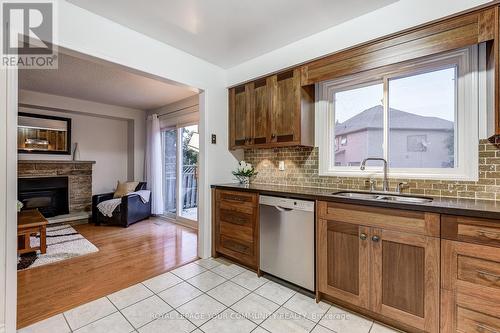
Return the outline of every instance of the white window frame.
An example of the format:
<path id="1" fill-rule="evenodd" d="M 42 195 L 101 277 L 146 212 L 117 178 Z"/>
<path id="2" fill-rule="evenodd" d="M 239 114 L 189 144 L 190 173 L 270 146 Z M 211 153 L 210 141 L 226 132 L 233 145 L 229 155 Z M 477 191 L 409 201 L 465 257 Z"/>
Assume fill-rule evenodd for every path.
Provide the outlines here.
<path id="1" fill-rule="evenodd" d="M 359 167 L 335 166 L 334 160 L 335 126 L 334 94 L 340 91 L 383 82 L 384 90 L 383 104 L 384 108 L 384 138 L 383 142 L 384 158 L 388 159 L 388 142 L 389 138 L 388 117 L 388 80 L 415 75 L 456 65 L 457 69 L 457 84 L 455 126 L 455 160 L 458 165 L 454 168 L 389 168 L 389 177 L 395 178 L 459 180 L 476 181 L 478 177 L 479 103 L 478 99 L 479 93 L 478 46 L 472 46 L 467 48 L 456 50 L 445 54 L 407 62 L 381 70 L 368 73 L 362 73 L 330 81 L 323 82 L 316 85 L 316 144 L 319 148 L 319 175 L 324 176 L 369 177 L 382 177 L 381 167 L 367 167 L 363 172 Z"/>

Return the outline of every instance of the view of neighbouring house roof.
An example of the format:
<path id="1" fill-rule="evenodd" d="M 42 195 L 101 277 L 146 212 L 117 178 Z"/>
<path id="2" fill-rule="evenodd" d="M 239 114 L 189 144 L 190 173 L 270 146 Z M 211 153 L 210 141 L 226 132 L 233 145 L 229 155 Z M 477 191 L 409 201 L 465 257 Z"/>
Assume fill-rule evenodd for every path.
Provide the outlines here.
<path id="1" fill-rule="evenodd" d="M 391 108 L 390 109 L 389 115 L 391 129 L 407 129 L 430 130 L 452 130 L 454 126 L 453 122 L 437 117 L 427 117 L 414 114 Z M 341 135 L 353 132 L 371 129 L 382 129 L 383 123 L 383 105 L 379 105 L 368 109 L 345 121 L 345 122 L 337 124 L 335 127 L 335 135 Z"/>

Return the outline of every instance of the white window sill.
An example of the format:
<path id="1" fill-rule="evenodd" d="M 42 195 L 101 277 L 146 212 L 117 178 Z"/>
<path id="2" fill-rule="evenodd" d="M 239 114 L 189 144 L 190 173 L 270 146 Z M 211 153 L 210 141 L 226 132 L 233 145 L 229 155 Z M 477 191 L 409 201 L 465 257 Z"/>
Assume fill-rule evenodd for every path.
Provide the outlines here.
<path id="1" fill-rule="evenodd" d="M 476 171 L 472 174 L 458 173 L 420 173 L 398 172 L 388 172 L 388 179 L 416 179 L 435 180 L 458 181 L 478 181 L 478 171 Z M 318 176 L 342 177 L 365 178 L 365 179 L 372 178 L 383 178 L 383 172 L 378 170 L 377 171 L 373 170 L 360 171 L 352 170 L 337 170 L 333 171 L 320 171 Z"/>

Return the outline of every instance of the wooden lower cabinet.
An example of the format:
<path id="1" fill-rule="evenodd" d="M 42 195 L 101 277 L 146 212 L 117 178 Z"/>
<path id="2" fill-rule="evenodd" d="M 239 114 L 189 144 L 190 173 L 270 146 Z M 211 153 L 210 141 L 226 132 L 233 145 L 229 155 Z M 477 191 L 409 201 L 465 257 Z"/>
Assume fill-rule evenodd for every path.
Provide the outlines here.
<path id="1" fill-rule="evenodd" d="M 446 333 L 475 333 L 500 333 L 500 224 L 498 220 L 483 219 L 470 217 L 447 215 L 442 215 L 441 270 L 441 332 Z"/>
<path id="2" fill-rule="evenodd" d="M 442 240 L 442 260 L 441 309 L 442 313 L 441 332 L 446 333 L 456 332 L 465 333 L 475 332 L 488 333 L 500 333 L 500 248 L 469 243 L 447 240 Z"/>
<path id="3" fill-rule="evenodd" d="M 213 196 L 215 200 L 214 207 L 214 255 L 221 254 L 235 261 L 254 269 L 258 269 L 259 255 L 258 239 L 259 234 L 258 223 L 258 194 L 234 191 L 219 190 L 215 190 Z"/>
<path id="4" fill-rule="evenodd" d="M 415 331 L 432 332 L 439 332 L 439 313 L 440 299 L 439 295 L 440 263 L 440 238 L 425 235 L 424 227 L 421 234 L 390 230 L 392 213 L 387 210 L 376 211 L 377 215 L 387 213 L 388 229 L 383 228 L 383 219 L 372 220 L 366 219 L 355 220 L 354 216 L 362 216 L 356 213 L 335 215 L 335 211 L 327 209 L 318 202 L 317 264 L 318 292 L 345 304 L 349 304 L 385 318 L 392 318 L 392 324 L 400 322 L 402 328 L 412 327 Z M 400 219 L 404 217 L 405 211 L 393 210 L 393 216 Z M 351 204 L 350 209 L 356 209 Z M 408 214 L 414 218 L 413 213 Z M 328 211 L 331 213 L 321 214 Z"/>

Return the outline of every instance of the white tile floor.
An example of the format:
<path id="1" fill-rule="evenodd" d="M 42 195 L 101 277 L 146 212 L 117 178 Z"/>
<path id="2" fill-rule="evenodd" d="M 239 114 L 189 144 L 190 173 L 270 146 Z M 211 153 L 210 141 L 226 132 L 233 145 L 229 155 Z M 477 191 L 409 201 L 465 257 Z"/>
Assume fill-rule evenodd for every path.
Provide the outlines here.
<path id="1" fill-rule="evenodd" d="M 89 303 L 17 331 L 23 333 L 59 333 L 78 332 L 107 333 L 150 332 L 239 333 L 293 333 L 297 332 L 328 333 L 392 333 L 397 332 L 359 316 L 323 302 L 317 304 L 313 299 L 265 278 L 258 278 L 255 273 L 222 259 L 205 259 L 187 265 Z"/>

